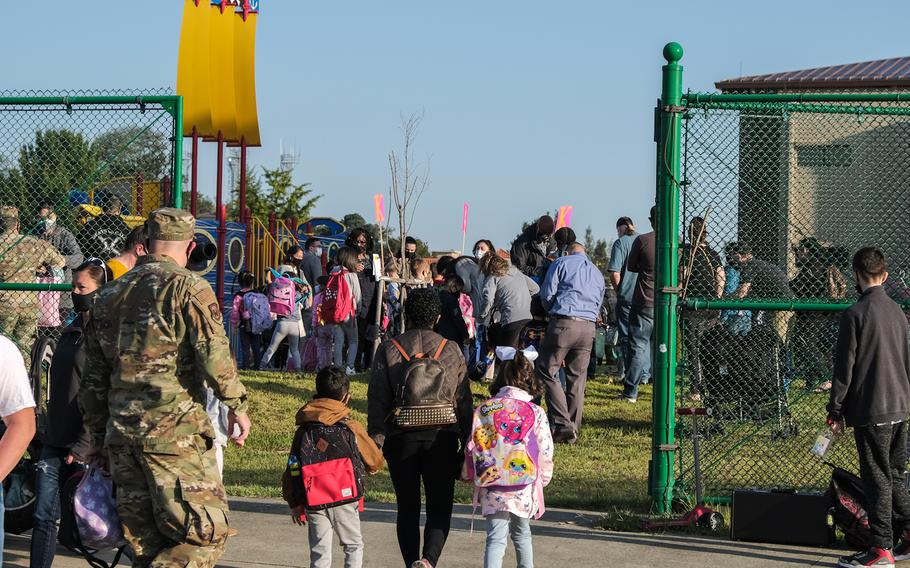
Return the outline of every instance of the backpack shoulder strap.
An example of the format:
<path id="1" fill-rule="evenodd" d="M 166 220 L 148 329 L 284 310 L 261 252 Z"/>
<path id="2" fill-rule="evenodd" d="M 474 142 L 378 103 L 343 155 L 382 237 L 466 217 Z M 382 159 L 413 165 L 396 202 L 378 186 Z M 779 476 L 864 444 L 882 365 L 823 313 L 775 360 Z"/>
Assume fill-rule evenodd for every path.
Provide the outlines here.
<path id="1" fill-rule="evenodd" d="M 446 345 L 448 341 L 447 339 L 443 339 L 440 344 L 433 358 L 435 360 L 439 360 Z"/>
<path id="2" fill-rule="evenodd" d="M 405 350 L 397 340 L 391 338 L 391 343 L 395 346 L 406 362 L 410 361 L 411 358 Z"/>

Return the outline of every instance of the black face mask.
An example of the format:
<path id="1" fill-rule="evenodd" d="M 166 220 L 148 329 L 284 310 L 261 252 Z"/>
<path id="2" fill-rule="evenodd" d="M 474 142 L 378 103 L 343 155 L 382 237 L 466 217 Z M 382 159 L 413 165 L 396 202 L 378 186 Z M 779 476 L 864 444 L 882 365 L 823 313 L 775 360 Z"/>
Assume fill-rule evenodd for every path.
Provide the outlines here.
<path id="1" fill-rule="evenodd" d="M 859 295 L 861 295 L 863 294 L 863 290 L 858 283 L 855 285 L 855 289 Z"/>
<path id="2" fill-rule="evenodd" d="M 416 257 L 416 251 L 414 252 L 408 252 L 406 251 L 405 255 L 406 259 L 410 260 L 414 260 Z"/>
<path id="3" fill-rule="evenodd" d="M 88 294 L 78 294 L 74 292 L 71 293 L 74 309 L 78 312 L 87 312 L 91 310 L 96 294 L 96 290 Z"/>

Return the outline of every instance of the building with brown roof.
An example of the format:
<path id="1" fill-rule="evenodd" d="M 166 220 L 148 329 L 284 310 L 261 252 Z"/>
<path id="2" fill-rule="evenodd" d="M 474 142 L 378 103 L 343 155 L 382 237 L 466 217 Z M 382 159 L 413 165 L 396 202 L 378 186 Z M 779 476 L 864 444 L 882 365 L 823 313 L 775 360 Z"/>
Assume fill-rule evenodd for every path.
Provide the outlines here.
<path id="1" fill-rule="evenodd" d="M 805 237 L 814 237 L 851 251 L 868 244 L 878 245 L 903 268 L 910 268 L 910 252 L 903 250 L 910 241 L 910 222 L 905 218 L 910 197 L 910 117 L 857 112 L 845 113 L 756 110 L 739 112 L 738 203 L 738 240 L 749 242 L 759 256 L 795 271 L 793 246 Z M 723 93 L 782 93 L 907 92 L 910 100 L 910 56 L 890 59 L 728 79 L 715 84 Z M 866 103 L 843 103 L 855 108 Z M 887 106 L 887 103 L 870 103 L 866 106 Z"/>

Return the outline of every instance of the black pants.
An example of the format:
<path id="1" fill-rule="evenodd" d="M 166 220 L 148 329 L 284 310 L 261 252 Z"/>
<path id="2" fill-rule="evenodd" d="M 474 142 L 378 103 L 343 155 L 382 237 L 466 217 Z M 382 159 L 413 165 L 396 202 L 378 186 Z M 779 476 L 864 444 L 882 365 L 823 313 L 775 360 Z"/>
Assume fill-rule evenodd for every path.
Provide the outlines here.
<path id="1" fill-rule="evenodd" d="M 518 347 L 520 337 L 522 330 L 533 320 L 527 319 L 512 322 L 505 325 L 496 324 L 490 327 L 488 341 L 491 346 L 501 346 Z"/>
<path id="2" fill-rule="evenodd" d="M 894 543 L 893 530 L 900 534 L 910 526 L 910 496 L 904 483 L 907 455 L 908 422 L 902 422 L 894 425 L 854 427 L 854 433 L 859 457 L 860 473 L 866 496 L 866 505 L 872 537 L 872 546 L 881 548 L 890 549 Z"/>
<path id="3" fill-rule="evenodd" d="M 261 334 L 254 334 L 241 329 L 239 333 L 241 346 L 242 360 L 242 369 L 256 369 L 259 363 L 260 358 L 262 355 Z"/>
<path id="4" fill-rule="evenodd" d="M 387 439 L 384 451 L 397 499 L 397 533 L 399 545 L 405 566 L 409 568 L 413 562 L 424 558 L 436 567 L 448 536 L 453 508 L 454 490 L 456 475 L 460 460 L 458 435 L 453 432 L 438 432 L 434 438 L 428 440 L 426 432 L 418 432 L 419 437 L 403 434 Z M 420 548 L 421 481 L 426 498 L 426 521 L 422 556 Z"/>

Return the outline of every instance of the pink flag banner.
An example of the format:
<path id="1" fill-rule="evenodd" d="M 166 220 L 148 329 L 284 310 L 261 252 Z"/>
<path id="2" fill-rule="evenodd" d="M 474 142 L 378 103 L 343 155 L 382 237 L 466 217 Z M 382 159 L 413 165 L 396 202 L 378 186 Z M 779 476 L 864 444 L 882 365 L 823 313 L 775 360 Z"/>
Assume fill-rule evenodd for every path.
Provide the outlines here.
<path id="1" fill-rule="evenodd" d="M 557 216 L 556 229 L 558 229 L 571 226 L 571 219 L 573 210 L 573 206 L 561 206 Z"/>
<path id="2" fill-rule="evenodd" d="M 375 216 L 377 224 L 382 224 L 385 220 L 385 210 L 384 195 L 380 194 L 374 195 Z"/>
<path id="3" fill-rule="evenodd" d="M 468 203 L 464 203 L 463 207 L 462 230 L 463 235 L 466 235 L 468 223 L 469 207 Z"/>

